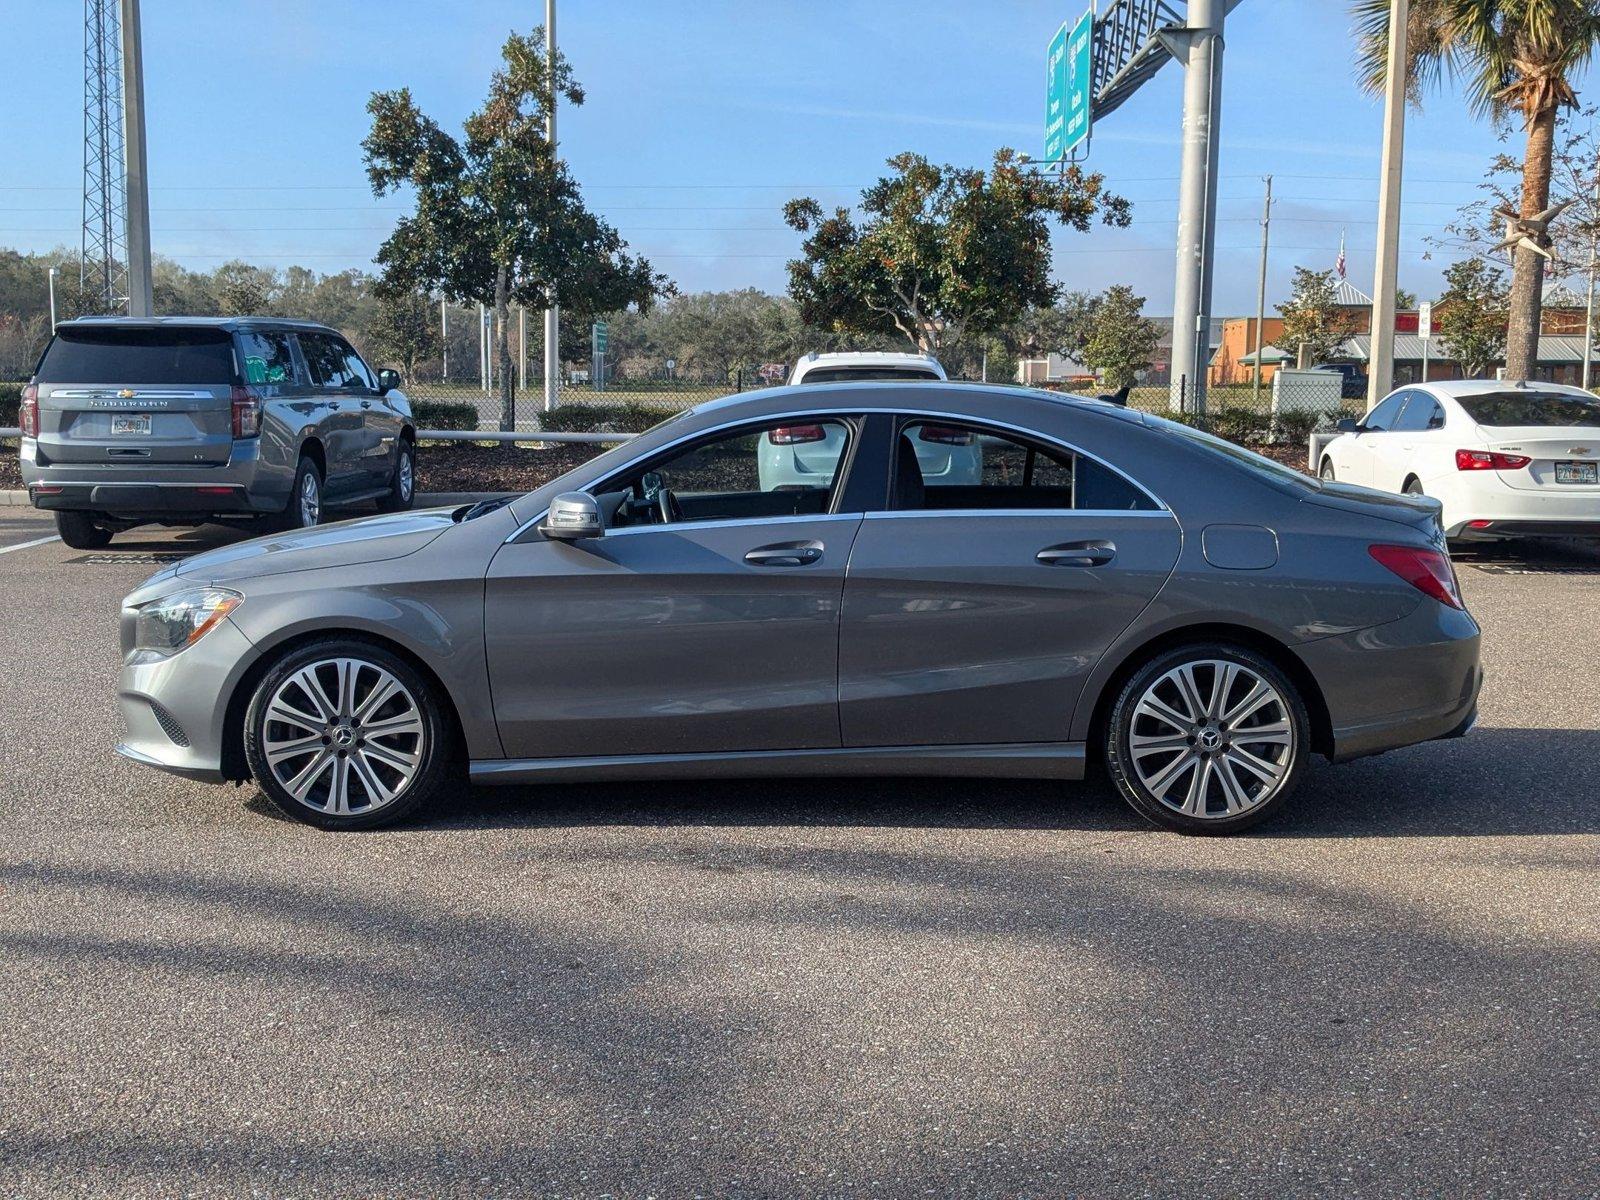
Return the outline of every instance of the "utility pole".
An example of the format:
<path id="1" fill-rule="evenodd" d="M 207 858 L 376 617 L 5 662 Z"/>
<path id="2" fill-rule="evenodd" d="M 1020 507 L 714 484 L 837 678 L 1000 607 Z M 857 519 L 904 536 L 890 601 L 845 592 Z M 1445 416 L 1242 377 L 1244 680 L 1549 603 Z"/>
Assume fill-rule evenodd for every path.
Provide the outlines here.
<path id="1" fill-rule="evenodd" d="M 478 315 L 480 362 L 480 387 L 482 392 L 487 394 L 490 388 L 489 379 L 489 352 L 487 336 L 487 321 L 485 305 L 480 301 L 478 308 Z"/>
<path id="2" fill-rule="evenodd" d="M 1273 202 L 1273 176 L 1267 175 L 1265 179 L 1265 195 L 1261 222 L 1262 231 L 1257 314 L 1254 344 L 1255 369 L 1254 374 L 1253 400 L 1258 409 L 1263 378 L 1262 352 L 1264 344 L 1264 321 L 1267 291 L 1271 211 Z"/>
<path id="3" fill-rule="evenodd" d="M 127 205 L 128 313 L 133 317 L 153 316 L 150 228 L 139 0 L 121 0 L 121 18 L 124 142 Z"/>
<path id="4" fill-rule="evenodd" d="M 1409 0 L 1392 0 L 1389 25 L 1388 58 L 1385 88 L 1385 124 L 1381 163 L 1378 217 L 1378 249 L 1373 292 L 1367 406 L 1370 411 L 1392 389 L 1394 370 L 1394 335 L 1398 269 L 1406 94 L 1407 37 Z"/>
<path id="5" fill-rule="evenodd" d="M 1212 269 L 1215 235 L 1224 20 L 1228 0 L 1188 0 L 1186 28 L 1162 32 L 1161 41 L 1185 68 L 1184 101 L 1170 403 L 1174 410 L 1184 407 L 1200 415 L 1205 412 L 1206 373 L 1210 347 Z"/>
<path id="6" fill-rule="evenodd" d="M 527 385 L 526 373 L 527 363 L 526 311 L 525 306 L 518 304 L 519 341 L 519 364 L 518 383 L 519 391 L 526 391 Z"/>
<path id="7" fill-rule="evenodd" d="M 544 315 L 544 411 L 552 411 L 559 402 L 559 311 L 553 293 Z M 545 0 L 545 28 L 547 66 L 553 86 L 556 75 L 556 0 Z M 557 145 L 557 95 L 552 85 L 547 119 L 547 136 L 552 162 L 555 158 Z"/>
<path id="8" fill-rule="evenodd" d="M 1594 315 L 1597 274 L 1597 257 L 1600 253 L 1600 224 L 1595 224 L 1591 231 L 1591 252 L 1589 265 L 1583 366 L 1582 371 L 1582 386 L 1586 391 L 1591 387 L 1594 332 Z M 1591 216 L 1591 222 L 1600 222 L 1600 167 L 1597 167 L 1596 192 L 1595 198 L 1596 210 Z"/>
<path id="9" fill-rule="evenodd" d="M 440 326 L 442 350 L 442 381 L 447 382 L 449 378 L 448 372 L 449 362 L 448 304 L 448 299 L 441 292 L 440 305 Z"/>
<path id="10" fill-rule="evenodd" d="M 54 334 L 57 321 L 56 280 L 59 272 L 58 268 L 51 266 L 48 271 L 50 326 L 51 333 Z M 1591 276 L 1591 297 L 1592 295 L 1592 274 Z"/>

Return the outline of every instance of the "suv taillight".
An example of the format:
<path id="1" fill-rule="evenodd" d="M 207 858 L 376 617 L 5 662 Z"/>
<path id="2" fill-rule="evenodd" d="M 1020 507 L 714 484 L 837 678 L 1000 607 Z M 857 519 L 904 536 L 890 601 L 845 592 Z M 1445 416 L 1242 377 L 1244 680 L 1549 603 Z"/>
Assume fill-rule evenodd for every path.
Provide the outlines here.
<path id="1" fill-rule="evenodd" d="M 936 425 L 922 425 L 918 433 L 918 439 L 923 442 L 947 445 L 967 445 L 971 443 L 971 432 L 949 427 Z"/>
<path id="2" fill-rule="evenodd" d="M 1520 455 L 1482 450 L 1458 449 L 1455 453 L 1456 468 L 1461 471 L 1502 470 L 1518 470 L 1524 468 L 1532 461 L 1530 457 Z"/>
<path id="3" fill-rule="evenodd" d="M 769 434 L 770 443 L 777 445 L 785 445 L 820 442 L 825 440 L 826 435 L 822 426 L 817 424 L 773 428 Z"/>
<path id="4" fill-rule="evenodd" d="M 1457 580 L 1448 554 L 1435 549 L 1399 545 L 1378 544 L 1369 546 L 1369 554 L 1379 563 L 1425 594 L 1452 608 L 1464 610 Z"/>
<path id="5" fill-rule="evenodd" d="M 231 390 L 232 435 L 235 438 L 248 438 L 258 436 L 260 432 L 261 401 L 259 395 L 249 387 L 234 385 Z"/>
<path id="6" fill-rule="evenodd" d="M 22 437 L 35 439 L 39 436 L 40 420 L 37 385 L 30 383 L 22 389 L 19 413 L 19 424 Z"/>

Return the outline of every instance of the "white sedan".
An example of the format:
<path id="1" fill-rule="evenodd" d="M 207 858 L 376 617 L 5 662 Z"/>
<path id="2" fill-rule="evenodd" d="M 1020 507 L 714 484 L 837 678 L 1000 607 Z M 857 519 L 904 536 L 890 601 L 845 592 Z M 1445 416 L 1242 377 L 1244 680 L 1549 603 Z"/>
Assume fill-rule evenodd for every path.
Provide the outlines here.
<path id="1" fill-rule="evenodd" d="M 1485 381 L 1449 381 L 1408 386 L 1387 396 L 1360 422 L 1340 422 L 1342 434 L 1324 447 L 1318 473 L 1323 480 L 1360 484 L 1388 491 L 1431 496 L 1442 502 L 1444 530 L 1449 538 L 1472 539 L 1525 536 L 1600 536 L 1600 400 L 1582 389 L 1556 384 Z"/>

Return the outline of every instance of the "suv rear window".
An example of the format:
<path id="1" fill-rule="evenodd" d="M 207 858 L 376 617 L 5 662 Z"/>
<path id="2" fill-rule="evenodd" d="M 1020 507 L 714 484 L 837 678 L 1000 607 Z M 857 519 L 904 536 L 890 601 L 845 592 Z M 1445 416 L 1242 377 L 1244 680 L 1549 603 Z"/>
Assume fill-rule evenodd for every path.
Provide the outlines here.
<path id="1" fill-rule="evenodd" d="M 235 382 L 235 373 L 231 337 L 225 330 L 197 328 L 147 328 L 61 329 L 46 350 L 35 376 L 40 383 L 216 385 Z"/>
<path id="2" fill-rule="evenodd" d="M 1519 389 L 1514 391 L 1487 393 L 1456 397 L 1459 403 L 1476 423 L 1488 427 L 1565 426 L 1600 427 L 1600 400 L 1566 393 L 1549 393 Z"/>

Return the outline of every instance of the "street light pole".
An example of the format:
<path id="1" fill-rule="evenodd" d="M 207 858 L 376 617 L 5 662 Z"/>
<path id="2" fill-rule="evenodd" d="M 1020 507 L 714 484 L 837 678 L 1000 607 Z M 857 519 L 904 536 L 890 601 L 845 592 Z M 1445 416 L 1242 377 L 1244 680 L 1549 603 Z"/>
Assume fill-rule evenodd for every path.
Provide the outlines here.
<path id="1" fill-rule="evenodd" d="M 1405 117 L 1408 14 L 1409 0 L 1392 0 L 1389 27 L 1388 57 L 1385 88 L 1385 118 L 1378 217 L 1378 250 L 1374 282 L 1370 342 L 1367 408 L 1369 412 L 1392 388 L 1394 371 L 1394 332 L 1396 308 Z"/>
<path id="2" fill-rule="evenodd" d="M 1258 409 L 1263 378 L 1262 352 L 1264 344 L 1264 321 L 1268 275 L 1270 223 L 1272 205 L 1273 177 L 1268 174 L 1265 178 L 1265 195 L 1261 222 L 1262 234 L 1258 289 L 1258 300 L 1254 350 L 1255 364 L 1253 394 L 1252 399 Z"/>
<path id="3" fill-rule="evenodd" d="M 128 267 L 128 314 L 133 317 L 153 316 L 150 226 L 139 0 L 121 0 L 121 20 L 127 247 Z"/>
<path id="4" fill-rule="evenodd" d="M 57 322 L 56 279 L 59 272 L 57 267 L 49 267 L 48 273 L 50 327 L 53 335 Z M 1592 295 L 1592 274 L 1591 276 L 1591 297 Z"/>
<path id="5" fill-rule="evenodd" d="M 559 309 L 552 296 L 544 315 L 544 411 L 551 411 L 557 406 L 559 398 Z M 553 163 L 557 146 L 557 98 L 555 90 L 557 41 L 556 36 L 556 0 L 545 0 L 545 26 L 547 67 L 552 85 L 550 92 L 547 120 L 547 137 Z"/>

